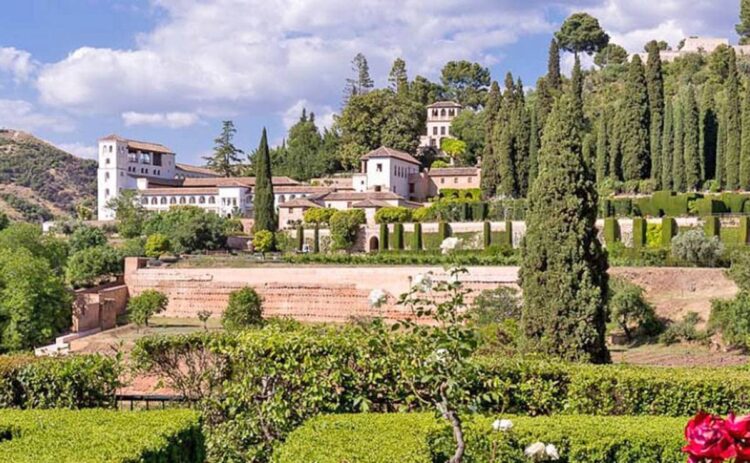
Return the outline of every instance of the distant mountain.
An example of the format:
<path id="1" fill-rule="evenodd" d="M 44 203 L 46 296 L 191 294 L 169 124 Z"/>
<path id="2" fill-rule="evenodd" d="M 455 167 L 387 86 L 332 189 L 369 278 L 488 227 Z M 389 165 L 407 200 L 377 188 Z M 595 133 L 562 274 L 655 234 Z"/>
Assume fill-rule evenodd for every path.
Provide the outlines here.
<path id="1" fill-rule="evenodd" d="M 95 211 L 97 181 L 96 177 L 97 161 L 81 159 L 27 133 L 14 130 L 0 130 L 0 209 L 7 213 L 13 219 L 39 222 L 56 217 L 75 216 L 76 205 L 83 204 Z"/>

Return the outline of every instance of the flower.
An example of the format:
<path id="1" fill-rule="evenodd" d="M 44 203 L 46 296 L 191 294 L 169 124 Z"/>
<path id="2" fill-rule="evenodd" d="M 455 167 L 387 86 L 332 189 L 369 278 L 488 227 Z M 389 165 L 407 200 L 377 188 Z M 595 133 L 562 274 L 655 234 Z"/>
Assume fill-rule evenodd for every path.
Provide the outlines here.
<path id="1" fill-rule="evenodd" d="M 387 300 L 387 294 L 381 289 L 373 289 L 370 293 L 368 298 L 370 306 L 374 308 L 378 308 L 382 306 Z"/>
<path id="2" fill-rule="evenodd" d="M 690 456 L 689 461 L 713 460 L 722 461 L 736 456 L 736 450 L 733 439 L 729 432 L 726 421 L 718 417 L 710 415 L 704 412 L 699 412 L 695 417 L 688 422 L 685 431 L 685 436 L 688 443 L 682 450 Z M 729 427 L 742 426 L 736 422 Z"/>
<path id="3" fill-rule="evenodd" d="M 560 458 L 559 455 L 557 448 L 552 444 L 547 444 L 545 448 L 545 452 L 550 461 L 554 461 L 558 460 Z"/>
<path id="4" fill-rule="evenodd" d="M 417 274 L 414 278 L 412 282 L 412 288 L 413 288 L 421 292 L 429 292 L 432 288 L 433 282 L 432 277 L 432 273 L 431 271 L 424 274 Z"/>
<path id="5" fill-rule="evenodd" d="M 513 427 L 513 423 L 511 420 L 507 419 L 497 419 L 492 423 L 492 427 L 494 431 L 498 431 L 503 432 L 509 431 Z"/>
<path id="6" fill-rule="evenodd" d="M 444 239 L 440 246 L 443 254 L 447 254 L 456 249 L 460 246 L 461 240 L 455 237 L 449 237 Z"/>
<path id="7" fill-rule="evenodd" d="M 544 443 L 540 442 L 536 442 L 531 444 L 525 448 L 524 453 L 525 455 L 535 461 L 542 461 L 547 458 L 546 447 Z"/>
<path id="8" fill-rule="evenodd" d="M 725 427 L 730 436 L 734 439 L 737 461 L 750 461 L 750 414 L 742 417 L 736 417 L 734 413 L 730 413 L 725 422 Z"/>
<path id="9" fill-rule="evenodd" d="M 449 351 L 444 348 L 440 348 L 435 351 L 433 355 L 435 360 L 439 362 L 443 362 L 447 360 L 449 355 Z"/>

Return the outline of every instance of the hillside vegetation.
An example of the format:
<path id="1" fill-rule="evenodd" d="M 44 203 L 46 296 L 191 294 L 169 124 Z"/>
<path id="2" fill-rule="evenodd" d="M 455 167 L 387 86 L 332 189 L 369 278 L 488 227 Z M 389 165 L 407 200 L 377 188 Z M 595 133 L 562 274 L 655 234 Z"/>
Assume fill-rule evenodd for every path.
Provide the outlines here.
<path id="1" fill-rule="evenodd" d="M 12 130 L 0 130 L 0 208 L 12 218 L 30 221 L 48 220 L 57 216 L 74 215 L 77 205 L 85 205 L 90 208 L 94 206 L 96 198 L 96 162 L 76 157 L 26 133 Z"/>

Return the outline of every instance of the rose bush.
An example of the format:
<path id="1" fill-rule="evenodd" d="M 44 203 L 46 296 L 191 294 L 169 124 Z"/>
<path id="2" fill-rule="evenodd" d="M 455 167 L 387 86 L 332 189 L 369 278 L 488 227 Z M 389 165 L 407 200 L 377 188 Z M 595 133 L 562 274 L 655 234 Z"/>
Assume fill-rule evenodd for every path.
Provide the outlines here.
<path id="1" fill-rule="evenodd" d="M 731 412 L 726 420 L 718 416 L 708 414 L 704 412 L 700 412 L 688 422 L 685 431 L 685 436 L 688 443 L 682 450 L 688 454 L 688 463 L 721 463 L 729 460 L 738 463 L 750 463 L 750 415 L 738 418 Z"/>

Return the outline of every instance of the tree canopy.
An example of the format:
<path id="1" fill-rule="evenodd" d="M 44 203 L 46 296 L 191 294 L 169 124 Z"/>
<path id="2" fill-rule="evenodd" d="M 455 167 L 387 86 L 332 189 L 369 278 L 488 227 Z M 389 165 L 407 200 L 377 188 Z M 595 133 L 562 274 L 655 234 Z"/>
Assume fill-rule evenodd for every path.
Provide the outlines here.
<path id="1" fill-rule="evenodd" d="M 558 32 L 555 33 L 555 37 L 562 49 L 575 54 L 585 53 L 590 55 L 599 51 L 605 47 L 609 42 L 609 36 L 601 27 L 598 20 L 587 13 L 580 12 L 573 14 L 566 19 Z"/>

